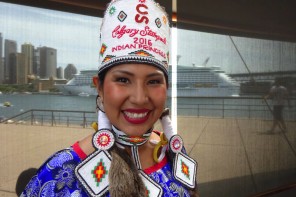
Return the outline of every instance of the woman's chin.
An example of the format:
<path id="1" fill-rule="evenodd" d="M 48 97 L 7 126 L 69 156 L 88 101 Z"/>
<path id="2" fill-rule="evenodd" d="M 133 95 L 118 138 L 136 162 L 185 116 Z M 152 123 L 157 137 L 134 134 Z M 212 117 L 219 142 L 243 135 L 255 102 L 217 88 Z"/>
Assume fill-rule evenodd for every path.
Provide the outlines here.
<path id="1" fill-rule="evenodd" d="M 130 127 L 127 127 L 124 129 L 120 131 L 124 132 L 126 135 L 136 137 L 140 137 L 144 135 L 148 130 L 152 128 L 153 127 L 141 127 L 134 126 Z"/>

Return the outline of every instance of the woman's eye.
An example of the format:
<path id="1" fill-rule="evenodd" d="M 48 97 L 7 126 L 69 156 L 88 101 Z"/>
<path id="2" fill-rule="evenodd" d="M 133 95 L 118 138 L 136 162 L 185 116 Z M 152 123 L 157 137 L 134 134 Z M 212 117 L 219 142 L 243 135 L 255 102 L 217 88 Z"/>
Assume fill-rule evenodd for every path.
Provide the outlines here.
<path id="1" fill-rule="evenodd" d="M 119 77 L 121 78 L 117 78 L 116 81 L 119 82 L 124 83 L 128 83 L 128 79 L 127 78 Z"/>
<path id="2" fill-rule="evenodd" d="M 149 84 L 160 84 L 162 82 L 159 80 L 151 80 L 150 79 Z"/>

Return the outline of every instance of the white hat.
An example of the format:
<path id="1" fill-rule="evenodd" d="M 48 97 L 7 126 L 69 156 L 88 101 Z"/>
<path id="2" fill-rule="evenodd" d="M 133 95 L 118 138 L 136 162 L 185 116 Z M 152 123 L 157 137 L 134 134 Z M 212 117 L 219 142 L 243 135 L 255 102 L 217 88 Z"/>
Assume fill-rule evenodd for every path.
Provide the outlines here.
<path id="1" fill-rule="evenodd" d="M 101 28 L 100 41 L 100 46 L 101 46 L 99 58 L 99 73 L 115 65 L 127 63 L 143 63 L 156 66 L 164 72 L 167 77 L 168 73 L 169 56 L 170 42 L 170 29 L 168 16 L 164 9 L 159 4 L 152 0 L 113 0 L 108 6 L 105 13 Z"/>

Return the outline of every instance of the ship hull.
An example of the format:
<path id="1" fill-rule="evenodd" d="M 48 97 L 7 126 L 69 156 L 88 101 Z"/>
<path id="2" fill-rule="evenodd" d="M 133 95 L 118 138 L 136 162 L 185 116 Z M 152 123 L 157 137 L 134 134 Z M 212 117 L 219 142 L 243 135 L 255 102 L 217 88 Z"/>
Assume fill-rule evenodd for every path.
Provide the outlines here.
<path id="1" fill-rule="evenodd" d="M 177 82 L 176 86 L 177 88 L 177 97 L 218 97 L 239 96 L 239 85 L 235 82 L 223 71 L 218 67 L 190 67 L 178 66 L 177 69 L 178 69 Z M 97 91 L 95 87 L 92 83 L 92 77 L 96 75 L 97 70 L 84 70 L 79 74 L 75 75 L 67 84 L 57 84 L 56 87 L 58 89 L 65 95 L 81 95 L 79 94 L 88 95 L 97 95 Z M 169 69 L 169 82 L 168 86 L 173 88 L 171 80 L 172 76 L 171 69 Z M 169 87 L 168 93 L 168 97 L 171 97 L 171 90 Z"/>
<path id="2" fill-rule="evenodd" d="M 56 85 L 55 87 L 61 92 L 65 95 L 78 95 L 82 93 L 84 93 L 90 95 L 97 95 L 97 91 L 96 88 L 89 85 L 89 86 L 84 85 L 80 86 L 74 85 L 69 85 L 66 84 L 62 85 Z"/>

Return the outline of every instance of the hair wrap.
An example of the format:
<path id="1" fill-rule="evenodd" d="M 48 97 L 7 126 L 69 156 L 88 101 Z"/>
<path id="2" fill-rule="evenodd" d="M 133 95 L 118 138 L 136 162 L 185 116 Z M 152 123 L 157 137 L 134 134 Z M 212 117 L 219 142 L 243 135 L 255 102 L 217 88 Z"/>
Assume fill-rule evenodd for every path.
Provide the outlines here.
<path id="1" fill-rule="evenodd" d="M 172 125 L 171 120 L 169 116 L 169 110 L 167 107 L 163 112 L 162 116 L 160 118 L 161 124 L 165 135 L 168 140 L 170 140 L 172 136 L 176 135 L 177 133 L 178 132 L 174 130 Z"/>
<path id="2" fill-rule="evenodd" d="M 110 121 L 109 120 L 105 113 L 100 110 L 98 112 L 98 130 L 105 129 L 112 130 Z"/>

